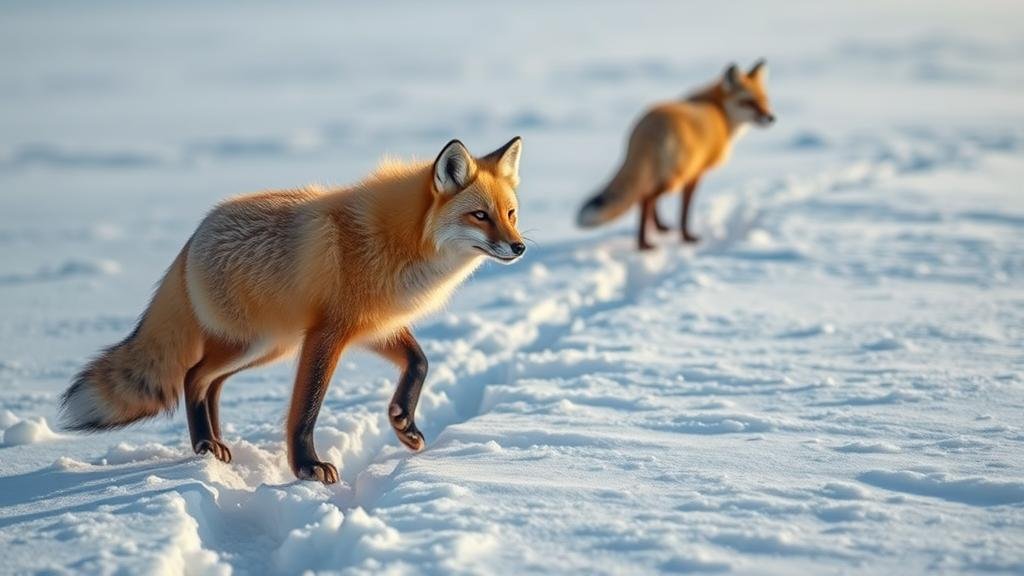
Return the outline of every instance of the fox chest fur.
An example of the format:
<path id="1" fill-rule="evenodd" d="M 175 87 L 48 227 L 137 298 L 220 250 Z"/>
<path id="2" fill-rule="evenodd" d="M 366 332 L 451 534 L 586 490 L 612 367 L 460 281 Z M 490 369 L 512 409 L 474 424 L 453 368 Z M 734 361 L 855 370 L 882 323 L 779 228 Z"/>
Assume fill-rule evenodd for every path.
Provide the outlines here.
<path id="1" fill-rule="evenodd" d="M 412 324 L 418 319 L 439 309 L 447 303 L 455 289 L 483 262 L 483 257 L 440 252 L 427 259 L 408 262 L 395 268 L 394 278 L 378 285 L 371 280 L 367 288 L 377 293 L 379 297 L 367 298 L 360 302 L 361 308 L 342 315 L 356 318 L 360 325 L 358 329 L 364 340 L 374 340 L 387 337 L 402 327 Z M 344 294 L 340 294 L 340 306 L 345 307 L 347 299 Z"/>

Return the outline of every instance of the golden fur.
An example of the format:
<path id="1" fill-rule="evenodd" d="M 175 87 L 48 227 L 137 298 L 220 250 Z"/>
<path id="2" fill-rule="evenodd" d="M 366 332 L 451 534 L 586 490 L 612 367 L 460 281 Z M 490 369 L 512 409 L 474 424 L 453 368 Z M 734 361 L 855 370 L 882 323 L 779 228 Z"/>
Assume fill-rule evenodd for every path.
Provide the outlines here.
<path id="1" fill-rule="evenodd" d="M 583 227 L 594 227 L 614 219 L 639 202 L 694 185 L 705 172 L 722 164 L 728 159 L 734 137 L 749 123 L 766 124 L 773 119 L 765 88 L 766 69 L 762 61 L 745 75 L 732 66 L 720 80 L 682 100 L 658 104 L 646 112 L 636 124 L 630 136 L 624 161 L 609 183 L 581 208 L 576 222 Z"/>
<path id="2" fill-rule="evenodd" d="M 447 145 L 436 163 L 385 161 L 373 174 L 353 186 L 330 189 L 315 187 L 257 193 L 226 200 L 207 215 L 166 274 L 135 332 L 88 364 L 65 395 L 62 415 L 67 428 L 100 429 L 121 426 L 175 406 L 181 394 L 199 403 L 211 392 L 215 398 L 225 377 L 239 370 L 272 361 L 303 343 L 296 396 L 310 373 L 330 372 L 344 346 L 360 343 L 395 357 L 385 342 L 394 337 L 409 342 L 408 325 L 445 303 L 452 291 L 487 257 L 511 262 L 526 249 L 516 228 L 518 162 L 521 146 L 518 138 L 489 156 L 474 159 L 457 140 Z M 305 416 L 294 401 L 289 427 Z M 472 215 L 486 211 L 486 222 Z"/>

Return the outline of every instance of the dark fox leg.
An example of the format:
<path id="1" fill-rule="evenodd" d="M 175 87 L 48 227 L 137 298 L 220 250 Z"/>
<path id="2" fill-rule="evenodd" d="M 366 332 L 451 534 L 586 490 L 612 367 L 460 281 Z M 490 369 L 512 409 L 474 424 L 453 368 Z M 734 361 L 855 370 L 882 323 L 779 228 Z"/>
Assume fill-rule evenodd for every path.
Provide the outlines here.
<path id="1" fill-rule="evenodd" d="M 651 217 L 652 223 L 657 231 L 662 232 L 666 232 L 670 230 L 669 226 L 663 223 L 660 218 L 657 210 L 655 205 L 651 211 L 652 216 Z"/>
<path id="2" fill-rule="evenodd" d="M 647 226 L 650 221 L 651 211 L 655 200 L 651 197 L 646 197 L 640 202 L 638 237 L 637 236 L 638 248 L 641 251 L 653 249 L 653 245 L 647 241 Z"/>
<path id="3" fill-rule="evenodd" d="M 206 409 L 213 434 L 214 439 L 222 441 L 221 429 L 219 418 L 219 399 L 222 388 L 227 379 L 242 371 L 269 363 L 283 355 L 288 349 L 276 348 L 269 353 L 263 356 L 239 369 L 219 377 L 214 380 L 209 386 L 205 401 L 206 405 Z"/>
<path id="4" fill-rule="evenodd" d="M 319 327 L 308 331 L 303 343 L 298 371 L 287 421 L 286 434 L 289 452 L 289 462 L 294 473 L 299 479 L 317 480 L 326 484 L 338 483 L 339 475 L 335 465 L 320 460 L 314 447 L 313 432 L 318 415 L 330 381 L 347 338 L 335 329 Z"/>
<path id="5" fill-rule="evenodd" d="M 683 194 L 681 214 L 681 232 L 683 242 L 690 243 L 694 243 L 699 241 L 699 237 L 689 232 L 688 223 L 689 212 L 692 199 L 695 194 L 699 179 L 695 179 L 686 184 L 683 190 Z"/>
<path id="6" fill-rule="evenodd" d="M 211 384 L 205 401 L 206 409 L 210 423 L 213 436 L 217 441 L 222 439 L 219 417 L 219 398 L 223 385 L 227 379 L 235 373 L 232 373 L 216 379 Z"/>
<path id="7" fill-rule="evenodd" d="M 244 356 L 247 347 L 215 341 L 206 341 L 203 359 L 189 370 L 185 377 L 184 390 L 186 415 L 193 449 L 197 454 L 211 453 L 219 460 L 226 462 L 231 460 L 230 450 L 218 439 L 211 422 L 207 401 L 207 394 L 213 384 L 231 364 Z"/>
<path id="8" fill-rule="evenodd" d="M 400 379 L 388 408 L 389 420 L 399 440 L 412 451 L 422 450 L 425 445 L 424 437 L 415 424 L 414 419 L 419 397 L 428 371 L 428 362 L 423 352 L 409 329 L 404 327 L 393 339 L 375 345 L 374 350 L 396 364 L 402 371 Z"/>
<path id="9" fill-rule="evenodd" d="M 658 198 L 660 198 L 668 190 L 662 190 L 653 196 L 651 200 L 650 217 L 652 223 L 657 231 L 663 233 L 668 231 L 669 227 L 661 221 L 657 209 L 656 203 Z"/>

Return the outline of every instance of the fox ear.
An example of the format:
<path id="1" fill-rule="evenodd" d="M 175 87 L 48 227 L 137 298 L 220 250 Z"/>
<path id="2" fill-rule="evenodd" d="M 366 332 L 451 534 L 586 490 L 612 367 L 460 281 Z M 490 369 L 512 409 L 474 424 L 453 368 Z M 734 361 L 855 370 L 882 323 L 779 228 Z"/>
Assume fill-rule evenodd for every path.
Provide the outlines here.
<path id="1" fill-rule="evenodd" d="M 734 63 L 729 65 L 724 74 L 723 79 L 723 84 L 727 91 L 731 92 L 737 89 L 741 84 L 739 77 L 740 73 L 738 66 Z"/>
<path id="2" fill-rule="evenodd" d="M 747 74 L 751 79 L 760 82 L 767 81 L 768 71 L 766 62 L 764 58 L 757 60 Z"/>
<path id="3" fill-rule="evenodd" d="M 458 140 L 452 140 L 441 151 L 434 163 L 434 186 L 439 193 L 446 194 L 453 194 L 460 191 L 470 183 L 476 168 L 475 163 L 467 148 Z"/>
<path id="4" fill-rule="evenodd" d="M 502 177 L 518 183 L 519 166 L 522 148 L 522 139 L 516 136 L 503 146 L 490 154 L 486 158 L 495 163 L 497 170 L 497 174 Z"/>

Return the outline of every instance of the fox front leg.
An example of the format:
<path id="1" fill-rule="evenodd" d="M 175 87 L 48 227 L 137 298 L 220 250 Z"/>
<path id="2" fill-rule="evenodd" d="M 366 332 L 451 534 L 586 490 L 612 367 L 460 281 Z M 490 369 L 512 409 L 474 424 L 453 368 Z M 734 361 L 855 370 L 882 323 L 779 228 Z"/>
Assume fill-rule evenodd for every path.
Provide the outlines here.
<path id="1" fill-rule="evenodd" d="M 694 179 L 685 185 L 683 191 L 683 196 L 681 206 L 681 238 L 684 243 L 695 243 L 699 241 L 699 237 L 690 233 L 688 225 L 691 203 L 696 192 L 697 187 L 699 183 L 699 179 Z"/>
<path id="2" fill-rule="evenodd" d="M 396 335 L 387 341 L 376 344 L 374 348 L 376 352 L 396 364 L 402 371 L 400 379 L 388 408 L 389 421 L 399 440 L 412 451 L 421 451 L 425 445 L 424 437 L 417 427 L 414 420 L 419 398 L 428 370 L 427 359 L 419 345 L 408 328 L 404 328 Z"/>
<path id="3" fill-rule="evenodd" d="M 309 330 L 302 345 L 300 362 L 287 423 L 287 437 L 290 467 L 298 478 L 308 480 L 317 480 L 326 484 L 336 483 L 339 479 L 338 471 L 333 464 L 320 460 L 315 450 L 313 436 L 316 421 L 326 392 L 340 355 L 346 343 L 346 338 L 335 329 L 322 327 Z"/>

